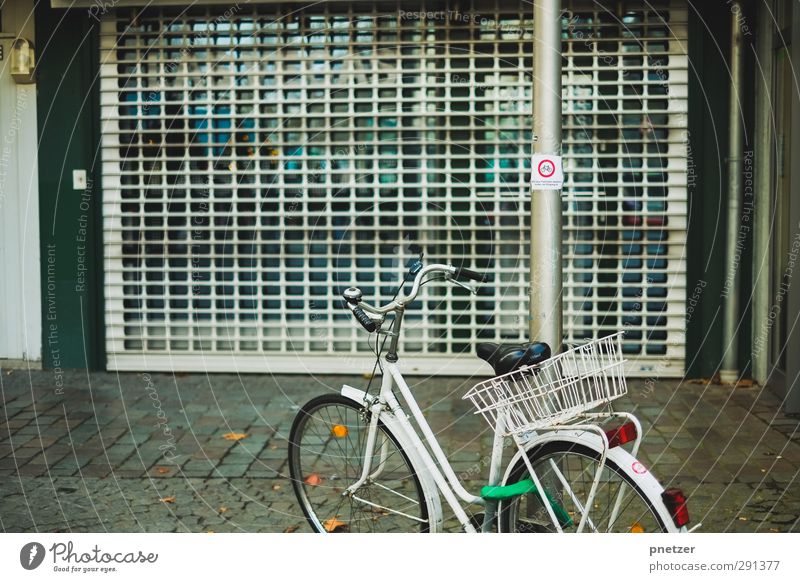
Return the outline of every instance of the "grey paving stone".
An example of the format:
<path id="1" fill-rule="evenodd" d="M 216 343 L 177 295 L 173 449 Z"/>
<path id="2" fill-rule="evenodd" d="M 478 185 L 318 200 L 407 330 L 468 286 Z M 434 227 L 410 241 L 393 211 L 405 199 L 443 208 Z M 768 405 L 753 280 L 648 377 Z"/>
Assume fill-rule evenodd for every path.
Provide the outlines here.
<path id="1" fill-rule="evenodd" d="M 337 391 L 343 383 L 363 387 L 363 378 L 249 375 L 151 374 L 171 431 L 168 437 L 157 424 L 151 399 L 145 395 L 140 374 L 90 373 L 91 393 L 85 372 L 67 372 L 67 391 L 57 399 L 52 396 L 52 373 L 45 371 L 4 377 L 5 408 L 11 419 L 0 421 L 0 499 L 3 528 L 7 531 L 279 531 L 299 526 L 298 531 L 309 531 L 287 478 L 287 434 L 298 406 L 316 394 Z M 643 381 L 631 381 L 631 396 L 618 403 L 617 409 L 636 409 L 648 434 L 642 444 L 642 459 L 664 483 L 680 486 L 689 494 L 692 519 L 704 522 L 703 531 L 787 531 L 799 529 L 800 488 L 796 487 L 800 462 L 800 433 L 797 419 L 781 414 L 776 397 L 760 389 L 744 390 L 661 381 L 645 394 Z M 475 381 L 458 378 L 437 378 L 413 383 L 423 409 L 457 471 L 470 476 L 467 487 L 476 491 L 485 481 L 488 467 L 478 462 L 491 451 L 492 433 L 460 397 Z M 247 432 L 248 438 L 234 443 L 221 437 L 228 432 Z M 174 495 L 175 503 L 158 501 Z"/>
<path id="2" fill-rule="evenodd" d="M 212 475 L 226 478 L 233 477 L 243 477 L 245 476 L 249 465 L 245 464 L 221 464 L 214 469 Z"/>
<path id="3" fill-rule="evenodd" d="M 181 470 L 185 472 L 192 471 L 205 472 L 207 475 L 216 466 L 216 460 L 212 458 L 209 460 L 204 459 L 190 460 L 182 464 Z"/>

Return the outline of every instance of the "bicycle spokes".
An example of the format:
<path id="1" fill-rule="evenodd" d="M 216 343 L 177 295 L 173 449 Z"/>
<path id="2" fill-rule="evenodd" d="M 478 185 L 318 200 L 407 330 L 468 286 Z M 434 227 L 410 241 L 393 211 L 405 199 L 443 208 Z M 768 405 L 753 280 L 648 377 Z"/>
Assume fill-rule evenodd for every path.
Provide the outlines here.
<path id="1" fill-rule="evenodd" d="M 425 530 L 428 517 L 417 477 L 405 455 L 378 420 L 355 403 L 334 396 L 322 398 L 303 412 L 303 416 L 293 429 L 292 472 L 297 480 L 295 488 L 312 523 L 317 530 L 330 533 Z"/>
<path id="2" fill-rule="evenodd" d="M 597 459 L 566 451 L 530 461 L 534 474 L 523 476 L 527 478 L 536 477 L 544 489 L 548 505 L 543 505 L 542 496 L 537 492 L 528 493 L 512 503 L 516 526 L 515 531 L 542 532 L 557 531 L 628 532 L 662 531 L 661 527 L 648 504 L 625 480 L 614 468 L 607 465 L 601 466 Z M 556 514 L 554 507 L 560 508 L 570 516 L 572 523 L 567 523 Z"/>

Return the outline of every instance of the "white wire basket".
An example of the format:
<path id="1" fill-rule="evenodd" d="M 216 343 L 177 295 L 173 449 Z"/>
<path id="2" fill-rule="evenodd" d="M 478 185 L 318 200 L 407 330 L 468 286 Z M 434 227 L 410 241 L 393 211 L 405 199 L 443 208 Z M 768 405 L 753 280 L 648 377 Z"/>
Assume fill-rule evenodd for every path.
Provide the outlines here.
<path id="1" fill-rule="evenodd" d="M 622 352 L 623 331 L 612 335 L 592 341 L 556 355 L 536 366 L 528 366 L 477 384 L 465 394 L 464 399 L 469 399 L 494 430 L 497 426 L 498 416 L 504 417 L 504 435 L 519 434 L 557 424 L 564 424 L 582 413 L 607 403 L 627 393 Z"/>

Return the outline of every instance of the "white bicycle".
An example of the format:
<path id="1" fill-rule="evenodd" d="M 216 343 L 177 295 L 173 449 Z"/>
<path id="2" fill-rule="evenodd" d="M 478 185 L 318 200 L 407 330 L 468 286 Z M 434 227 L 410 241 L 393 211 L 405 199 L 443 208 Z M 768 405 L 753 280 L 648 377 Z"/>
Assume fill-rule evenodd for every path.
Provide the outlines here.
<path id="1" fill-rule="evenodd" d="M 474 387 L 465 395 L 495 430 L 487 484 L 477 495 L 465 490 L 398 368 L 398 344 L 405 310 L 427 282 L 446 281 L 476 291 L 460 280 L 486 281 L 486 276 L 468 269 L 442 264 L 422 265 L 421 257 L 412 266 L 391 302 L 378 308 L 363 302 L 361 290 L 350 287 L 343 297 L 358 322 L 369 332 L 384 336 L 383 344 L 375 349 L 382 375 L 380 390 L 376 395 L 345 385 L 340 392 L 311 399 L 297 414 L 289 438 L 289 468 L 297 498 L 313 530 L 320 532 L 435 532 L 443 530 L 442 496 L 465 532 L 684 532 L 689 519 L 685 497 L 679 489 L 665 489 L 636 457 L 642 435 L 641 425 L 632 414 L 612 411 L 609 402 L 626 393 L 620 332 L 552 356 L 547 344 L 477 344 L 478 355 L 492 365 L 497 376 Z M 502 470 L 507 438 L 514 444 L 510 460 Z M 467 507 L 482 506 L 482 518 L 469 517 Z M 398 297 L 410 276 L 414 280 L 409 295 Z M 388 316 L 393 315 L 391 324 L 384 327 Z M 406 404 L 402 407 L 395 388 Z M 388 352 L 381 353 L 388 339 Z"/>

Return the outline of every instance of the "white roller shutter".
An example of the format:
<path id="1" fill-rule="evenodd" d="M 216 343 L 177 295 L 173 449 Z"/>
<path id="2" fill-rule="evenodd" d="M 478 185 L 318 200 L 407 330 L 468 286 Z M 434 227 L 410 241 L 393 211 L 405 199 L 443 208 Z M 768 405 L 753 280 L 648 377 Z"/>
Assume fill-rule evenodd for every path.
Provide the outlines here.
<path id="1" fill-rule="evenodd" d="M 475 2 L 473 9 L 411 8 L 405 3 L 324 3 L 308 8 L 268 6 L 118 9 L 103 19 L 101 40 L 102 136 L 107 351 L 109 369 L 192 369 L 287 372 L 354 372 L 369 368 L 366 335 L 340 306 L 340 291 L 354 283 L 369 301 L 388 301 L 414 243 L 423 246 L 432 260 L 461 261 L 495 276 L 475 300 L 458 288 L 432 286 L 407 314 L 401 358 L 409 371 L 463 373 L 486 369 L 471 353 L 475 341 L 525 340 L 527 323 L 529 157 L 531 138 L 531 5 L 526 2 Z M 563 76 L 565 330 L 571 342 L 624 328 L 633 373 L 664 376 L 681 374 L 684 366 L 685 264 L 687 197 L 687 75 L 685 2 L 617 3 L 613 7 L 565 2 Z"/>

